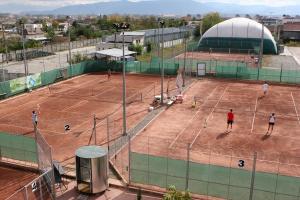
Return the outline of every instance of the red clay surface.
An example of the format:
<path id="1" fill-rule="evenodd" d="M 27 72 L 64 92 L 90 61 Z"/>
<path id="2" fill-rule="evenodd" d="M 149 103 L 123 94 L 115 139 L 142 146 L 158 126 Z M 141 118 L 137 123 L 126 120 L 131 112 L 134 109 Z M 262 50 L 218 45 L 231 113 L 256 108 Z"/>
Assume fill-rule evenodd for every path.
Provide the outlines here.
<path id="1" fill-rule="evenodd" d="M 110 80 L 107 82 L 107 76 L 102 74 L 89 74 L 61 82 L 57 84 L 6 100 L 0 102 L 0 130 L 4 132 L 15 134 L 23 134 L 29 136 L 33 136 L 33 128 L 31 118 L 31 114 L 32 110 L 38 110 L 38 128 L 48 143 L 52 146 L 54 159 L 62 162 L 68 158 L 73 157 L 77 148 L 84 145 L 88 145 L 90 140 L 93 126 L 93 119 L 94 113 L 99 120 L 97 120 L 97 144 L 104 144 L 107 140 L 107 122 L 105 118 L 109 115 L 109 126 L 110 140 L 121 135 L 122 115 L 122 76 L 119 74 L 113 74 Z M 159 76 L 137 75 L 127 75 L 127 98 L 128 102 L 127 113 L 127 125 L 129 129 L 139 122 L 148 111 L 149 104 L 153 99 L 154 94 L 160 92 Z M 63 127 L 67 124 L 70 125 L 70 131 L 65 131 Z M 142 102 L 140 93 L 142 93 Z"/>
<path id="2" fill-rule="evenodd" d="M 0 169 L 0 200 L 5 199 L 7 198 L 15 192 L 29 183 L 37 177 L 38 175 L 32 172 L 10 168 L 5 167 L 1 166 Z M 24 194 L 22 192 L 13 199 L 22 199 Z"/>
<path id="3" fill-rule="evenodd" d="M 132 141 L 132 151 L 159 156 L 166 156 L 177 159 L 186 159 L 187 155 L 187 146 L 190 145 L 191 149 L 191 161 L 205 163 L 209 163 L 223 166 L 232 167 L 237 166 L 238 160 L 243 159 L 248 163 L 247 168 L 251 169 L 254 151 L 258 152 L 257 171 L 276 172 L 287 175 L 300 176 L 300 123 L 299 119 L 300 103 L 300 87 L 271 85 L 270 90 L 266 97 L 262 98 L 262 85 L 260 84 L 233 81 L 204 79 L 196 81 L 185 94 L 183 104 L 176 104 L 172 106 L 164 112 L 157 118 L 142 132 Z M 235 115 L 235 120 L 232 131 L 226 134 L 227 118 L 227 112 L 232 108 Z M 268 117 L 273 111 L 276 115 L 276 122 L 273 133 L 266 136 L 268 125 Z M 192 102 L 195 96 L 197 99 L 197 104 L 196 108 L 192 108 Z"/>
<path id="4" fill-rule="evenodd" d="M 248 63 L 251 66 L 256 66 L 253 58 L 251 58 L 251 55 L 245 54 L 238 54 L 230 53 L 232 54 L 226 53 L 218 53 L 200 52 L 187 52 L 186 54 L 186 58 L 189 59 L 196 59 L 209 61 L 209 60 L 228 61 L 236 61 Z M 181 54 L 175 58 L 184 59 L 184 54 Z"/>

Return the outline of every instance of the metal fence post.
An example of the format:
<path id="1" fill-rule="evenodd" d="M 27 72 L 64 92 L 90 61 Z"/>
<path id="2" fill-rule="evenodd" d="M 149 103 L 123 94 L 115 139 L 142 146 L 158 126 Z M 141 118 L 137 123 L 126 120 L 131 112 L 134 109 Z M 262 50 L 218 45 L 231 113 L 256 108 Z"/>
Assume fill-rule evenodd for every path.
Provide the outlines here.
<path id="1" fill-rule="evenodd" d="M 40 177 L 38 181 L 39 181 L 39 188 L 40 196 L 40 200 L 43 200 L 43 196 L 42 185 Z"/>
<path id="2" fill-rule="evenodd" d="M 149 149 L 150 145 L 149 147 L 150 143 L 149 145 L 149 136 L 147 136 L 147 141 L 148 139 L 147 144 L 147 151 L 148 149 L 147 156 L 147 182 L 149 185 L 150 173 L 150 166 L 149 159 L 150 161 L 149 156 L 150 150 Z"/>
<path id="3" fill-rule="evenodd" d="M 110 143 L 110 139 L 109 134 L 110 136 L 109 129 L 109 116 L 107 116 L 107 139 L 108 153 L 110 149 L 109 145 Z"/>
<path id="4" fill-rule="evenodd" d="M 28 200 L 28 194 L 27 187 L 25 187 L 25 200 Z"/>
<path id="5" fill-rule="evenodd" d="M 253 200 L 254 183 L 255 182 L 256 166 L 257 152 L 254 152 L 253 162 L 252 175 L 251 180 L 251 184 L 250 191 L 249 200 Z"/>
<path id="6" fill-rule="evenodd" d="M 128 183 L 130 186 L 131 182 L 131 137 L 129 133 L 128 135 Z"/>
<path id="7" fill-rule="evenodd" d="M 188 191 L 189 185 L 189 170 L 190 166 L 189 168 L 190 164 L 190 143 L 188 143 L 187 146 L 187 161 L 186 176 L 186 180 L 185 191 Z"/>
<path id="8" fill-rule="evenodd" d="M 282 74 L 283 68 L 281 63 L 281 65 L 280 78 L 280 82 L 282 82 Z"/>
<path id="9" fill-rule="evenodd" d="M 257 80 L 259 80 L 259 76 L 260 70 L 259 72 L 259 67 L 256 69 L 258 69 L 257 72 Z"/>
<path id="10" fill-rule="evenodd" d="M 96 116 L 94 113 L 94 125 L 93 123 L 94 127 L 93 126 L 94 133 L 94 141 L 95 145 L 97 145 L 96 134 Z"/>

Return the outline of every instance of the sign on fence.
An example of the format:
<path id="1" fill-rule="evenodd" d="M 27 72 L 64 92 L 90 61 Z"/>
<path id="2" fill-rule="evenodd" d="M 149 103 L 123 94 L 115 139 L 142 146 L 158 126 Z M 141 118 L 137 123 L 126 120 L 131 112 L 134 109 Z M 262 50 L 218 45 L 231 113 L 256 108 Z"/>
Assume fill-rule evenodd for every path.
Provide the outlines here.
<path id="1" fill-rule="evenodd" d="M 37 74 L 30 75 L 26 77 L 23 77 L 11 80 L 9 83 L 10 83 L 10 89 L 12 93 L 16 93 L 22 91 L 23 91 L 27 88 L 29 89 L 40 86 L 42 84 L 41 77 L 41 73 L 35 73 Z"/>

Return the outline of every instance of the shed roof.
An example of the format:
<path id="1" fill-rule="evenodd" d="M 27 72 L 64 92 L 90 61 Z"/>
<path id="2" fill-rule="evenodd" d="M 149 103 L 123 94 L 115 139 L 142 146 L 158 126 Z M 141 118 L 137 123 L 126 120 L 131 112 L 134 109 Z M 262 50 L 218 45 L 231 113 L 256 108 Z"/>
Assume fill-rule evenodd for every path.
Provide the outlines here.
<path id="1" fill-rule="evenodd" d="M 123 55 L 123 50 L 121 49 L 115 48 L 111 48 L 113 49 L 108 49 L 94 52 L 97 54 L 99 54 L 107 56 L 116 57 L 122 57 Z M 132 51 L 125 50 L 125 56 L 130 56 L 128 55 L 136 54 L 136 52 Z"/>

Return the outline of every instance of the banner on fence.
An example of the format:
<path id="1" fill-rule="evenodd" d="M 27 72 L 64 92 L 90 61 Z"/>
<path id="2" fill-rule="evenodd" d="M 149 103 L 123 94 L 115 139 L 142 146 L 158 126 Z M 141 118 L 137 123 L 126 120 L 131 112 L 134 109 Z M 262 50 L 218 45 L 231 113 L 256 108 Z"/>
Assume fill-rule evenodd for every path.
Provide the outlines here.
<path id="1" fill-rule="evenodd" d="M 29 89 L 41 86 L 42 83 L 41 78 L 41 73 L 35 73 L 37 74 L 30 75 L 26 77 L 23 77 L 11 80 L 10 83 L 10 89 L 12 93 L 16 93 L 22 91 L 23 91 L 27 88 Z"/>

